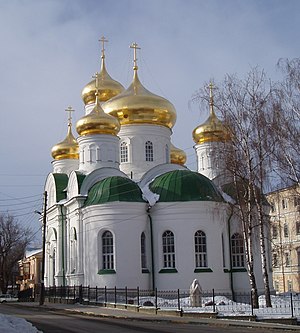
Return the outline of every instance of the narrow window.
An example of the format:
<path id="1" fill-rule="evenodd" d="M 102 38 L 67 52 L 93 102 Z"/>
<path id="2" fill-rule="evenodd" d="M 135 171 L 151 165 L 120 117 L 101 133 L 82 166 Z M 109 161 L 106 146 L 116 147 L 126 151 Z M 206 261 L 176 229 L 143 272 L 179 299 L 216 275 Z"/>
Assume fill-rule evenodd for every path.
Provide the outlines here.
<path id="1" fill-rule="evenodd" d="M 113 242 L 113 236 L 111 232 L 109 231 L 105 231 L 102 236 L 102 269 L 114 269 L 114 261 Z"/>
<path id="2" fill-rule="evenodd" d="M 278 235 L 278 230 L 277 226 L 272 226 L 272 237 L 273 239 L 277 239 Z"/>
<path id="3" fill-rule="evenodd" d="M 232 264 L 234 268 L 244 267 L 244 242 L 242 237 L 240 234 L 236 233 L 237 234 L 232 235 L 231 239 L 232 257 Z"/>
<path id="4" fill-rule="evenodd" d="M 55 285 L 55 281 L 56 269 L 56 250 L 54 247 L 52 257 L 52 285 Z"/>
<path id="5" fill-rule="evenodd" d="M 126 142 L 122 142 L 120 146 L 120 162 L 123 163 L 128 162 L 128 146 Z"/>
<path id="6" fill-rule="evenodd" d="M 290 266 L 290 255 L 287 251 L 285 254 L 285 266 L 288 267 Z"/>
<path id="7" fill-rule="evenodd" d="M 300 233 L 300 221 L 297 221 L 296 224 L 296 234 L 299 235 Z"/>
<path id="8" fill-rule="evenodd" d="M 284 237 L 288 237 L 289 235 L 288 225 L 286 224 L 284 224 Z"/>
<path id="9" fill-rule="evenodd" d="M 165 149 L 166 159 L 166 163 L 169 163 L 170 161 L 170 154 L 168 145 L 166 145 Z"/>
<path id="10" fill-rule="evenodd" d="M 298 247 L 297 252 L 297 258 L 298 270 L 300 266 L 300 250 Z"/>
<path id="11" fill-rule="evenodd" d="M 294 199 L 294 207 L 296 207 L 300 205 L 300 197 L 299 196 L 295 196 Z"/>
<path id="12" fill-rule="evenodd" d="M 74 273 L 76 271 L 77 257 L 77 238 L 76 229 L 74 228 L 71 229 L 70 242 L 70 269 L 71 273 Z"/>
<path id="13" fill-rule="evenodd" d="M 282 209 L 286 209 L 287 207 L 287 203 L 285 199 L 282 199 Z"/>
<path id="14" fill-rule="evenodd" d="M 163 252 L 163 267 L 166 268 L 175 268 L 175 253 L 174 234 L 170 231 L 165 231 L 162 236 Z"/>
<path id="15" fill-rule="evenodd" d="M 204 232 L 200 230 L 198 230 L 195 234 L 194 240 L 195 244 L 195 262 L 196 268 L 207 267 L 207 251 L 206 240 L 206 236 Z"/>
<path id="16" fill-rule="evenodd" d="M 144 232 L 142 232 L 141 237 L 141 263 L 142 269 L 147 269 L 147 265 L 146 250 L 146 237 Z"/>
<path id="17" fill-rule="evenodd" d="M 145 155 L 146 161 L 153 161 L 153 143 L 149 141 L 148 140 L 145 144 Z"/>
<path id="18" fill-rule="evenodd" d="M 278 258 L 277 253 L 274 253 L 272 257 L 273 257 L 272 260 L 273 258 L 272 262 L 273 260 L 273 267 L 278 267 Z"/>

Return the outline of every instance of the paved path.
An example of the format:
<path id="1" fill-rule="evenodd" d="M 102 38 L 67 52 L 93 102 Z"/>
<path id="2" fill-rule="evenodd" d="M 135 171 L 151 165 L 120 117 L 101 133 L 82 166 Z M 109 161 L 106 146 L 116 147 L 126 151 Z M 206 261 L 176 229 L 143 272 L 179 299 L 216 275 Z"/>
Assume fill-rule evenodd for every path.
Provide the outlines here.
<path id="1" fill-rule="evenodd" d="M 133 311 L 134 310 L 119 309 L 90 305 L 72 304 L 46 303 L 42 306 L 34 302 L 29 303 L 15 303 L 11 306 L 22 307 L 28 307 L 41 308 L 48 311 L 57 310 L 64 312 L 81 314 L 105 318 L 118 318 L 144 321 L 174 323 L 208 325 L 227 327 L 255 328 L 258 329 L 260 328 L 270 330 L 275 330 L 279 332 L 288 331 L 300 331 L 300 326 L 281 324 L 240 320 L 226 319 L 207 318 L 195 317 L 189 317 L 185 316 L 183 317 L 167 314 L 167 310 L 163 316 L 162 312 L 158 314 Z M 0 311 L 1 313 L 1 306 Z"/>

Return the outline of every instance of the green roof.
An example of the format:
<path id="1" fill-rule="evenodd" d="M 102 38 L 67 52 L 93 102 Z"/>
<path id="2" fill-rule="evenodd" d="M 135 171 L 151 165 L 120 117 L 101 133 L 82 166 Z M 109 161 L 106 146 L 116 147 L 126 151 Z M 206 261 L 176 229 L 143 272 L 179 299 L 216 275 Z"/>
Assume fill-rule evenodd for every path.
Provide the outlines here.
<path id="1" fill-rule="evenodd" d="M 174 171 L 168 172 L 158 177 L 151 183 L 149 187 L 151 191 L 159 195 L 159 202 L 193 201 L 213 201 L 222 202 L 223 199 L 218 191 L 212 182 L 206 177 L 198 173 L 187 170 L 176 170 Z"/>
<path id="2" fill-rule="evenodd" d="M 55 179 L 56 193 L 56 202 L 58 202 L 64 199 L 66 199 L 66 194 L 67 196 L 66 190 L 68 183 L 68 177 L 66 174 L 60 173 L 53 173 L 54 181 Z"/>
<path id="3" fill-rule="evenodd" d="M 138 185 L 133 181 L 127 178 L 122 177 L 118 176 L 113 176 L 100 181 L 92 186 L 88 193 L 88 196 L 85 202 L 85 206 L 96 205 L 111 202 L 117 201 L 134 202 L 145 202 L 142 198 L 142 193 Z"/>

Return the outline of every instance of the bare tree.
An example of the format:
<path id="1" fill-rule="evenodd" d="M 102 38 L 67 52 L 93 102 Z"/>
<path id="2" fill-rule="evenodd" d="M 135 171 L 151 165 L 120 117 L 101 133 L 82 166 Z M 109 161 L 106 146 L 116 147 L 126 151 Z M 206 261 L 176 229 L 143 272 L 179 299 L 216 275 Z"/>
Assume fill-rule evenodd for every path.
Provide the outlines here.
<path id="1" fill-rule="evenodd" d="M 277 125 L 274 129 L 277 135 L 277 148 L 276 152 L 277 162 L 277 173 L 280 177 L 281 185 L 286 186 L 294 185 L 295 184 L 300 185 L 300 153 L 299 155 L 300 145 L 299 141 L 300 135 L 300 58 L 296 58 L 291 60 L 287 59 L 279 59 L 278 66 L 282 72 L 283 78 L 277 86 L 277 98 L 274 103 L 274 112 L 276 112 L 277 121 Z"/>
<path id="2" fill-rule="evenodd" d="M 13 272 L 18 260 L 22 259 L 26 246 L 30 243 L 31 230 L 20 225 L 20 224 L 13 216 L 9 215 L 0 214 L 0 288 L 2 293 L 6 293 L 9 283 L 13 283 Z"/>
<path id="3" fill-rule="evenodd" d="M 215 106 L 221 114 L 225 125 L 230 135 L 230 139 L 214 154 L 223 160 L 225 169 L 223 173 L 229 175 L 230 183 L 223 185 L 223 190 L 234 197 L 236 201 L 236 212 L 239 216 L 245 245 L 245 253 L 247 268 L 252 294 L 253 307 L 258 307 L 258 296 L 256 278 L 254 270 L 254 259 L 253 252 L 255 237 L 259 237 L 262 270 L 265 289 L 266 306 L 271 306 L 271 302 L 267 260 L 268 224 L 267 203 L 263 194 L 269 184 L 268 176 L 272 167 L 272 156 L 275 144 L 272 134 L 272 128 L 274 120 L 273 109 L 273 87 L 263 71 L 253 68 L 243 80 L 233 75 L 227 75 L 217 91 L 215 98 Z M 207 95 L 203 89 L 198 95 L 198 99 L 205 98 Z"/>

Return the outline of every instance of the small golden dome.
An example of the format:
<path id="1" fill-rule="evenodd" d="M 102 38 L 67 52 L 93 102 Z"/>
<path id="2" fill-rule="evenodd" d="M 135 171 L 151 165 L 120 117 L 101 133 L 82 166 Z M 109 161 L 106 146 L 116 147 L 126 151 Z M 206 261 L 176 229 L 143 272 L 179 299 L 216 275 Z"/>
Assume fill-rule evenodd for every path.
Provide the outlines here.
<path id="1" fill-rule="evenodd" d="M 171 163 L 174 164 L 184 165 L 186 162 L 187 157 L 185 152 L 181 149 L 176 147 L 171 143 L 170 155 Z"/>
<path id="2" fill-rule="evenodd" d="M 195 128 L 192 134 L 193 135 L 193 139 L 196 144 L 199 144 L 207 142 L 225 142 L 230 139 L 230 135 L 228 131 L 221 121 L 219 120 L 214 111 L 214 105 L 213 101 L 212 90 L 213 86 L 210 83 L 210 114 L 207 120 L 202 124 Z"/>
<path id="3" fill-rule="evenodd" d="M 105 102 L 124 91 L 124 87 L 118 82 L 112 79 L 108 73 L 107 73 L 104 61 L 104 57 L 102 60 L 101 70 L 99 76 L 99 98 L 101 102 Z M 95 84 L 95 79 L 91 80 L 83 89 L 81 94 L 84 104 L 86 105 L 95 103 L 95 93 L 96 89 Z"/>
<path id="4" fill-rule="evenodd" d="M 176 111 L 174 106 L 166 99 L 150 92 L 142 85 L 138 77 L 137 71 L 136 58 L 134 60 L 134 72 L 133 81 L 127 90 L 103 104 L 103 108 L 105 112 L 118 118 L 121 125 L 134 124 L 150 124 L 161 125 L 169 128 L 173 127 L 176 121 Z M 136 52 L 136 44 L 133 44 Z"/>
<path id="5" fill-rule="evenodd" d="M 52 157 L 56 160 L 69 159 L 78 159 L 79 157 L 79 150 L 77 142 L 75 138 L 72 133 L 72 129 L 71 118 L 69 118 L 68 127 L 68 132 L 66 138 L 61 142 L 52 147 L 51 153 Z M 73 111 L 70 107 L 66 110 L 68 111 Z"/>
<path id="6" fill-rule="evenodd" d="M 108 41 L 103 36 L 99 41 L 102 43 L 101 68 L 98 79 L 98 97 L 101 102 L 105 102 L 113 97 L 114 97 L 124 91 L 124 87 L 118 82 L 112 79 L 108 73 L 106 69 L 105 62 L 105 54 L 104 43 Z M 96 91 L 96 78 L 87 84 L 83 89 L 81 94 L 84 104 L 86 105 L 95 103 L 96 99 L 95 95 Z"/>
<path id="7" fill-rule="evenodd" d="M 98 97 L 98 93 L 96 89 L 96 102 L 95 106 L 91 112 L 87 115 L 78 120 L 76 127 L 77 133 L 81 136 L 92 134 L 102 134 L 117 135 L 120 129 L 120 124 L 118 119 L 104 112 L 101 106 Z M 98 74 L 97 72 L 96 77 L 97 81 Z"/>

